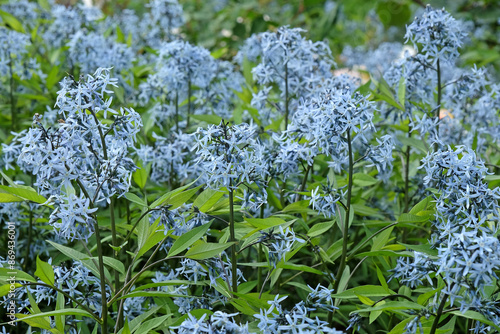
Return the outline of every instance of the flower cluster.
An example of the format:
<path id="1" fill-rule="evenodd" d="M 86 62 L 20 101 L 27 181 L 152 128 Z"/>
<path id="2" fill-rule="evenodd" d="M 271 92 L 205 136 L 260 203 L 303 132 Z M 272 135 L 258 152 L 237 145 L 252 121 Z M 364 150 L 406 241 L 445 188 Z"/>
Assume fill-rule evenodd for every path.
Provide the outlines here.
<path id="1" fill-rule="evenodd" d="M 432 284 L 430 273 L 440 274 L 447 286 L 441 291 L 450 299 L 451 304 L 458 300 L 462 313 L 470 309 L 481 313 L 496 324 L 500 324 L 499 314 L 486 312 L 481 306 L 487 300 L 485 288 L 492 285 L 497 278 L 495 271 L 500 270 L 500 243 L 495 234 L 498 230 L 500 215 L 499 210 L 500 188 L 490 189 L 484 180 L 487 169 L 482 161 L 477 159 L 474 150 L 459 145 L 455 151 L 450 148 L 431 153 L 424 159 L 421 168 L 426 169 L 425 185 L 437 188 L 434 228 L 431 243 L 438 251 L 437 259 L 415 251 L 413 259 L 399 260 L 393 277 L 401 278 L 403 283 L 414 287 L 422 284 L 424 278 Z"/>
<path id="2" fill-rule="evenodd" d="M 422 16 L 416 18 L 407 28 L 405 37 L 407 41 L 411 41 L 416 49 L 421 48 L 421 52 L 431 59 L 434 66 L 438 60 L 450 63 L 454 62 L 459 55 L 458 51 L 467 35 L 462 28 L 460 22 L 456 20 L 444 9 L 438 9 L 436 10 L 429 6 L 427 6 Z"/>
<path id="3" fill-rule="evenodd" d="M 268 249 L 269 261 L 272 266 L 276 268 L 277 263 L 284 259 L 286 262 L 286 254 L 291 251 L 293 246 L 296 241 L 300 243 L 304 243 L 305 241 L 301 239 L 296 237 L 294 232 L 289 227 L 283 230 L 282 226 L 279 226 L 279 233 L 274 233 L 274 230 L 267 232 L 260 231 L 262 235 L 258 238 L 258 242 L 264 244 Z"/>
<path id="4" fill-rule="evenodd" d="M 200 333 L 224 333 L 245 334 L 249 334 L 248 325 L 246 324 L 238 324 L 233 318 L 239 314 L 237 313 L 230 314 L 220 311 L 216 311 L 207 318 L 207 314 L 204 314 L 198 319 L 189 313 L 187 318 L 177 327 L 170 327 L 177 330 L 175 333 L 181 334 Z"/>
<path id="5" fill-rule="evenodd" d="M 35 59 L 27 59 L 25 58 L 28 52 L 27 47 L 30 45 L 29 36 L 25 34 L 2 27 L 0 27 L 0 76 L 12 76 L 16 74 L 22 79 L 30 79 L 34 72 L 42 76 L 44 75 L 39 70 L 39 66 Z"/>
<path id="6" fill-rule="evenodd" d="M 197 157 L 194 162 L 202 168 L 204 177 L 208 186 L 214 189 L 225 187 L 229 190 L 236 190 L 241 183 L 245 183 L 249 184 L 254 183 L 261 184 L 266 181 L 264 178 L 267 173 L 263 152 L 260 149 L 260 144 L 256 137 L 256 128 L 251 124 L 244 123 L 232 126 L 223 121 L 217 126 L 211 125 L 206 129 L 200 128 L 193 134 L 196 142 L 192 149 L 196 151 Z"/>
<path id="7" fill-rule="evenodd" d="M 309 317 L 311 309 L 302 301 L 295 305 L 291 310 L 287 310 L 282 307 L 280 303 L 288 297 L 280 297 L 277 294 L 273 301 L 267 301 L 271 306 L 266 310 L 260 310 L 260 314 L 255 314 L 254 317 L 259 320 L 258 327 L 262 334 L 272 334 L 285 332 L 296 333 L 322 333 L 341 334 L 342 332 L 329 327 L 327 322 L 323 321 L 318 318 L 313 319 Z M 315 291 L 312 292 L 314 295 Z"/>
<path id="8" fill-rule="evenodd" d="M 347 165 L 349 145 L 360 141 L 365 145 L 368 141 L 367 137 L 374 128 L 372 121 L 374 109 L 373 103 L 368 101 L 367 97 L 356 92 L 353 94 L 347 86 L 346 88 L 332 90 L 328 89 L 316 94 L 310 99 L 300 105 L 294 116 L 287 132 L 295 138 L 307 140 L 308 145 L 314 148 L 317 152 L 329 156 L 333 159 L 329 163 L 338 173 Z"/>
<path id="9" fill-rule="evenodd" d="M 325 80 L 332 77 L 331 70 L 334 64 L 328 44 L 321 42 L 313 42 L 302 37 L 303 29 L 296 28 L 280 27 L 275 33 L 267 32 L 251 36 L 246 42 L 236 57 L 237 61 L 242 65 L 245 58 L 253 62 L 259 62 L 252 70 L 254 79 L 260 84 L 264 85 L 263 89 L 255 95 L 252 104 L 260 110 L 270 108 L 266 103 L 270 89 L 270 85 L 275 84 L 279 87 L 281 100 L 285 103 L 279 103 L 279 110 L 286 112 L 290 109 L 290 114 L 292 114 L 300 98 L 306 98 L 317 89 L 325 85 Z"/>
<path id="10" fill-rule="evenodd" d="M 123 109 L 118 112 L 110 108 L 111 99 L 106 100 L 104 94 L 108 92 L 107 85 L 114 85 L 115 79 L 110 78 L 109 69 L 100 69 L 85 80 L 75 81 L 69 77 L 64 80 L 56 103 L 61 118 L 58 126 L 46 129 L 40 121 L 40 115 L 34 115 L 33 127 L 19 135 L 13 143 L 11 151 L 18 150 L 18 162 L 20 166 L 36 175 L 36 185 L 42 194 L 57 197 L 54 201 L 62 205 L 51 215 L 52 223 L 61 218 L 61 225 L 57 224 L 60 235 L 69 238 L 87 238 L 91 232 L 87 228 L 87 234 L 82 233 L 82 225 L 90 221 L 89 214 L 93 212 L 92 206 L 103 201 L 109 201 L 113 195 L 122 195 L 129 190 L 132 172 L 137 168 L 134 163 L 128 156 L 128 147 L 134 145 L 136 135 L 142 125 L 141 117 L 133 109 Z M 115 119 L 111 124 L 106 124 L 99 120 L 97 116 L 106 118 L 108 113 L 113 115 Z M 74 195 L 74 184 L 78 184 L 82 193 L 79 197 Z M 81 222 L 77 226 L 74 222 Z"/>
<path id="11" fill-rule="evenodd" d="M 89 73 L 99 67 L 113 67 L 118 74 L 123 70 L 128 70 L 132 65 L 134 58 L 134 52 L 124 44 L 118 43 L 97 33 L 85 33 L 79 31 L 72 36 L 68 44 L 69 48 L 69 59 L 73 65 L 78 65 L 83 73 Z"/>

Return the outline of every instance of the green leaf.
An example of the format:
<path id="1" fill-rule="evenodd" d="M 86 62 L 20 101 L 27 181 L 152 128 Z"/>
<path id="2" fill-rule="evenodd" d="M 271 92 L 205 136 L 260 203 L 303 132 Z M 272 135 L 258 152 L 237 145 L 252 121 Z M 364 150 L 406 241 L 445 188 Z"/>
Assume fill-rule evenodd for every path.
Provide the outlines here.
<path id="1" fill-rule="evenodd" d="M 37 280 L 28 274 L 20 270 L 7 268 L 0 268 L 0 282 L 5 283 L 7 283 L 13 277 L 15 277 L 15 281 L 20 281 L 37 282 Z"/>
<path id="2" fill-rule="evenodd" d="M 401 243 L 398 243 L 404 246 L 408 249 L 410 249 L 416 251 L 432 256 L 437 257 L 438 255 L 438 250 L 436 249 L 431 248 L 430 244 L 418 245 L 413 245 Z"/>
<path id="3" fill-rule="evenodd" d="M 60 316 L 55 316 L 55 319 L 56 327 L 59 331 L 64 332 L 65 320 L 65 316 L 63 315 L 58 315 Z M 57 292 L 56 306 L 56 310 L 64 310 L 65 300 L 64 296 L 61 292 Z"/>
<path id="4" fill-rule="evenodd" d="M 171 197 L 167 202 L 170 206 L 169 209 L 175 209 L 186 203 L 189 199 L 195 195 L 202 186 L 202 185 L 196 187 L 182 192 Z"/>
<path id="5" fill-rule="evenodd" d="M 5 24 L 5 25 L 9 26 L 14 30 L 18 32 L 24 33 L 25 31 L 20 21 L 11 14 L 4 11 L 0 10 L 0 16 Z"/>
<path id="6" fill-rule="evenodd" d="M 282 219 L 274 217 L 269 217 L 267 218 L 262 218 L 264 219 L 258 218 L 245 218 L 245 222 L 246 221 L 253 226 L 260 229 L 265 229 L 281 225 L 286 223 L 287 222 Z"/>
<path id="7" fill-rule="evenodd" d="M 385 277 L 380 269 L 376 264 L 377 275 L 378 279 L 381 284 L 384 288 L 388 290 L 388 285 L 386 280 Z"/>
<path id="8" fill-rule="evenodd" d="M 406 88 L 405 79 L 403 75 L 400 79 L 398 87 L 398 91 L 397 95 L 398 97 L 398 101 L 401 106 L 405 106 L 405 98 Z"/>
<path id="9" fill-rule="evenodd" d="M 138 258 L 142 256 L 144 254 L 150 249 L 154 246 L 158 245 L 161 241 L 169 236 L 173 231 L 174 230 L 170 230 L 166 236 L 163 231 L 159 231 L 152 234 L 148 237 L 146 241 L 139 250 L 137 256 Z"/>
<path id="10" fill-rule="evenodd" d="M 153 314 L 157 312 L 161 307 L 160 306 L 156 306 L 149 309 L 144 313 L 141 314 L 132 320 L 130 321 L 129 328 L 130 326 L 132 332 L 138 328 L 145 320 Z M 122 328 L 118 333 L 119 334 L 125 334 L 125 333 Z"/>
<path id="11" fill-rule="evenodd" d="M 59 66 L 52 66 L 50 71 L 46 79 L 46 84 L 48 89 L 51 90 L 54 86 L 54 85 L 60 81 L 59 74 Z"/>
<path id="12" fill-rule="evenodd" d="M 204 236 L 208 230 L 212 222 L 209 223 L 199 226 L 180 236 L 174 243 L 170 249 L 167 256 L 169 257 L 174 256 L 180 253 L 189 247 L 195 242 Z"/>
<path id="13" fill-rule="evenodd" d="M 231 246 L 237 242 L 219 243 L 204 243 L 202 242 L 193 246 L 186 252 L 185 257 L 196 260 L 202 260 L 214 257 L 218 255 L 223 251 Z"/>
<path id="14" fill-rule="evenodd" d="M 413 147 L 425 154 L 427 154 L 428 150 L 423 141 L 414 137 L 408 137 L 404 135 L 398 135 L 397 138 L 401 143 L 407 146 Z"/>
<path id="15" fill-rule="evenodd" d="M 308 200 L 300 200 L 302 201 L 295 202 L 288 205 L 284 208 L 283 208 L 282 212 L 291 214 L 296 213 L 307 213 L 313 210 L 309 209 L 309 205 L 310 201 Z"/>
<path id="16" fill-rule="evenodd" d="M 335 220 L 332 220 L 327 222 L 321 223 L 317 223 L 311 227 L 307 234 L 310 238 L 322 235 L 330 229 L 335 224 Z"/>
<path id="17" fill-rule="evenodd" d="M 0 193 L 0 203 L 8 203 L 17 202 L 21 202 L 25 201 L 23 199 L 11 194 L 7 193 Z"/>
<path id="18" fill-rule="evenodd" d="M 124 194 L 125 198 L 126 198 L 130 201 L 137 204 L 141 207 L 147 207 L 147 203 L 142 199 L 136 195 L 132 193 L 129 192 Z"/>
<path id="19" fill-rule="evenodd" d="M 378 234 L 373 240 L 373 244 L 370 251 L 374 251 L 382 249 L 386 244 L 389 239 L 394 228 L 395 227 L 391 227 L 387 229 Z"/>
<path id="20" fill-rule="evenodd" d="M 3 297 L 7 295 L 11 292 L 11 285 L 12 284 L 8 283 L 0 286 L 0 297 Z M 16 289 L 22 287 L 23 285 L 19 283 L 14 283 L 14 288 Z"/>
<path id="21" fill-rule="evenodd" d="M 280 262 L 277 266 L 279 268 L 291 270 L 295 270 L 300 271 L 313 273 L 319 275 L 323 275 L 323 271 L 322 273 L 321 271 L 310 267 L 306 265 L 300 265 L 287 262 L 283 264 L 283 263 Z"/>
<path id="22" fill-rule="evenodd" d="M 45 10 L 50 12 L 51 8 L 51 3 L 50 5 L 49 0 L 37 0 L 37 1 L 41 8 Z"/>
<path id="23" fill-rule="evenodd" d="M 152 203 L 150 207 L 152 208 L 156 208 L 157 206 L 162 205 L 162 204 L 173 196 L 179 193 L 188 188 L 196 182 L 196 180 L 186 185 L 166 193 Z"/>
<path id="24" fill-rule="evenodd" d="M 355 173 L 353 176 L 353 184 L 357 186 L 363 187 L 373 185 L 379 182 L 377 179 L 372 176 L 368 174 L 362 173 Z"/>
<path id="25" fill-rule="evenodd" d="M 460 311 L 453 311 L 449 313 L 451 313 L 458 316 L 469 319 L 476 320 L 493 327 L 498 331 L 500 331 L 500 327 L 495 325 L 494 323 L 481 314 L 477 312 L 469 310 L 464 313 Z"/>
<path id="26" fill-rule="evenodd" d="M 362 216 L 366 216 L 383 218 L 383 215 L 380 214 L 378 209 L 361 204 L 356 203 L 351 205 L 350 215 L 354 214 Z M 351 224 L 353 220 L 351 216 L 350 220 Z"/>
<path id="27" fill-rule="evenodd" d="M 38 328 L 46 329 L 47 330 L 51 330 L 53 329 L 50 322 L 50 318 L 44 318 L 28 319 L 24 320 L 23 318 L 25 318 L 29 316 L 30 315 L 25 314 L 21 314 L 23 315 L 17 317 L 19 320 L 24 322 L 30 326 Z"/>
<path id="28" fill-rule="evenodd" d="M 401 252 L 397 252 L 390 250 L 377 250 L 375 251 L 365 252 L 359 253 L 354 256 L 358 257 L 377 256 L 403 257 L 413 257 L 413 252 L 404 252 L 406 251 Z"/>
<path id="29" fill-rule="evenodd" d="M 417 303 L 408 301 L 409 300 L 404 300 L 406 301 L 387 301 L 383 304 L 379 303 L 375 306 L 366 308 L 361 311 L 366 312 L 364 311 L 368 312 L 389 310 L 397 310 L 418 309 L 424 309 L 425 307 Z"/>
<path id="30" fill-rule="evenodd" d="M 332 295 L 332 297 L 340 299 L 353 299 L 357 298 L 357 295 L 361 295 L 367 297 L 383 297 L 396 293 L 391 290 L 387 291 L 387 289 L 381 286 L 369 285 L 364 285 L 360 286 L 350 289 L 346 290 L 340 293 Z"/>
<path id="31" fill-rule="evenodd" d="M 169 318 L 173 316 L 173 314 L 168 314 L 163 316 L 162 316 L 151 319 L 147 321 L 146 321 L 137 328 L 138 329 L 133 332 L 141 334 L 144 333 L 148 333 L 152 330 L 158 327 Z"/>
<path id="32" fill-rule="evenodd" d="M 185 295 L 179 293 L 175 293 L 160 291 L 134 291 L 119 298 L 118 299 L 118 300 L 130 298 L 145 297 L 149 297 L 147 298 L 154 297 L 185 297 Z"/>
<path id="33" fill-rule="evenodd" d="M 345 292 L 346 288 L 348 285 L 351 272 L 350 273 L 350 268 L 347 264 L 346 266 L 340 278 L 340 279 L 338 287 L 339 294 Z M 337 308 L 340 303 L 341 299 L 342 298 L 336 298 L 334 307 L 335 305 Z"/>
<path id="34" fill-rule="evenodd" d="M 398 218 L 398 222 L 401 223 L 420 223 L 428 221 L 431 216 L 432 215 L 424 216 L 418 216 L 413 214 L 407 213 L 402 213 Z"/>
<path id="35" fill-rule="evenodd" d="M 199 211 L 204 212 L 204 213 L 209 211 L 208 210 L 212 208 L 214 204 L 216 204 L 219 200 L 224 194 L 225 193 L 221 191 L 208 188 L 207 188 L 194 200 L 193 205 L 199 209 Z"/>
<path id="36" fill-rule="evenodd" d="M 125 268 L 123 262 L 120 261 L 113 258 L 104 256 L 103 259 L 103 263 L 107 265 L 113 269 L 119 272 L 120 274 L 125 275 Z M 95 259 L 98 259 L 96 256 Z"/>
<path id="37" fill-rule="evenodd" d="M 140 189 L 144 189 L 145 186 L 147 181 L 148 176 L 150 172 L 151 167 L 151 163 L 148 163 L 146 167 L 139 166 L 139 170 L 138 168 L 133 174 L 133 178 L 134 182 L 138 185 Z"/>
<path id="38" fill-rule="evenodd" d="M 248 86 L 251 87 L 253 86 L 253 80 L 252 67 L 252 63 L 246 58 L 248 57 L 244 57 L 243 64 L 243 72 L 245 80 Z"/>
<path id="39" fill-rule="evenodd" d="M 130 331 L 128 319 L 126 317 L 124 327 L 122 328 L 121 333 L 124 334 L 131 334 L 131 331 Z"/>
<path id="40" fill-rule="evenodd" d="M 435 209 L 435 203 L 433 197 L 434 196 L 428 196 L 415 205 L 409 212 L 410 214 L 414 215 L 418 215 L 418 213 L 422 211 L 426 211 L 431 209 Z"/>
<path id="41" fill-rule="evenodd" d="M 49 263 L 42 261 L 37 255 L 36 266 L 37 268 L 35 272 L 35 275 L 39 277 L 43 282 L 52 286 L 54 286 L 55 281 L 53 268 L 52 267 Z"/>
<path id="42" fill-rule="evenodd" d="M 16 317 L 20 320 L 24 321 L 28 319 L 32 319 L 50 316 L 67 315 L 83 316 L 93 318 L 93 315 L 86 311 L 81 309 L 75 308 L 67 308 L 67 309 L 51 311 L 34 314 L 29 315 L 23 314 L 16 314 Z"/>
<path id="43" fill-rule="evenodd" d="M 47 199 L 41 195 L 40 195 L 33 189 L 29 187 L 12 187 L 1 185 L 0 184 L 0 189 L 5 192 L 12 194 L 25 200 L 30 201 L 41 204 L 47 202 Z"/>
<path id="44" fill-rule="evenodd" d="M 218 125 L 221 123 L 222 119 L 221 117 L 213 114 L 212 115 L 204 114 L 193 114 L 189 116 L 192 117 L 192 118 L 200 121 L 205 122 L 208 124 L 213 124 Z"/>

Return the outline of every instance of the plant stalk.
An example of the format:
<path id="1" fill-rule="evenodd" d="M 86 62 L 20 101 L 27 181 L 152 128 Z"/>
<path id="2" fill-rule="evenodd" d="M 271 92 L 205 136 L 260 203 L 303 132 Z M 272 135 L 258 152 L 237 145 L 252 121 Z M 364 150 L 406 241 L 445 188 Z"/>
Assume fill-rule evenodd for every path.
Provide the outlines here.
<path id="1" fill-rule="evenodd" d="M 232 276 L 232 287 L 233 293 L 237 293 L 237 255 L 236 244 L 231 245 L 231 254 Z M 229 190 L 229 206 L 230 212 L 229 217 L 230 239 L 231 242 L 236 242 L 235 234 L 234 217 L 234 205 L 233 190 Z"/>

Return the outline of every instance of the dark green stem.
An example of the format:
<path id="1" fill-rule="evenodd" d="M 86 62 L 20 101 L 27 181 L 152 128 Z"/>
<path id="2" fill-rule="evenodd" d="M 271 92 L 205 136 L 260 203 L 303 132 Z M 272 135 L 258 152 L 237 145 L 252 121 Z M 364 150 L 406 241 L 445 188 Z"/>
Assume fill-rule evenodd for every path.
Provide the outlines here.
<path id="1" fill-rule="evenodd" d="M 433 323 L 430 331 L 429 334 L 435 334 L 436 331 L 442 314 L 446 303 L 447 301 L 448 296 L 445 294 L 439 306 Z"/>
<path id="2" fill-rule="evenodd" d="M 289 102 L 288 81 L 288 67 L 286 63 L 285 65 L 285 131 L 287 130 L 289 114 Z"/>
<path id="3" fill-rule="evenodd" d="M 353 180 L 353 167 L 354 163 L 352 145 L 351 140 L 350 129 L 348 129 L 347 134 L 347 139 L 349 160 L 348 179 L 347 200 L 345 217 L 344 222 L 343 234 L 342 253 L 339 268 L 337 274 L 335 283 L 334 288 L 335 293 L 339 293 L 338 289 L 341 278 L 346 266 L 347 251 L 348 237 L 348 232 L 350 221 L 349 219 L 350 215 L 351 203 Z"/>
<path id="4" fill-rule="evenodd" d="M 106 297 L 105 276 L 103 260 L 103 252 L 97 217 L 95 217 L 95 226 L 94 226 L 96 238 L 97 250 L 98 256 L 99 272 L 101 280 L 101 293 L 102 315 L 102 329 L 101 334 L 107 334 L 108 332 L 107 325 L 107 321 L 108 311 Z"/>
<path id="5" fill-rule="evenodd" d="M 238 288 L 237 285 L 237 255 L 236 244 L 231 245 L 231 254 L 232 276 L 232 287 L 233 293 L 237 293 Z M 233 190 L 229 190 L 229 211 L 230 209 L 229 218 L 230 238 L 230 242 L 236 242 L 235 232 L 234 219 L 234 211 L 233 194 Z"/>
<path id="6" fill-rule="evenodd" d="M 260 288 L 262 285 L 262 267 L 259 266 L 257 270 L 258 270 L 257 275 L 257 286 Z M 263 256 L 262 244 L 260 243 L 259 242 L 258 253 L 258 258 L 257 260 L 259 263 L 262 262 Z M 264 206 L 261 206 L 260 211 L 260 217 L 263 218 L 264 218 Z"/>
<path id="7" fill-rule="evenodd" d="M 176 132 L 180 131 L 179 130 L 179 112 L 178 95 L 178 91 L 176 91 L 175 98 L 175 106 L 176 124 Z"/>
<path id="8" fill-rule="evenodd" d="M 11 118 L 11 131 L 15 131 L 17 127 L 17 123 L 16 106 L 15 108 L 16 102 L 14 96 L 14 79 L 12 65 L 12 58 L 9 54 L 10 59 L 9 63 L 10 81 L 10 88 L 9 92 L 10 96 Z"/>
<path id="9" fill-rule="evenodd" d="M 115 199 L 111 197 L 110 206 L 110 218 L 112 238 L 112 242 L 114 247 L 118 247 L 118 243 L 116 231 L 116 224 L 115 220 L 114 209 Z M 115 289 L 114 287 L 115 292 L 119 291 L 120 287 L 120 280 L 119 273 L 116 269 L 114 272 L 114 277 L 115 281 L 114 283 Z M 117 319 L 118 326 L 120 329 L 123 325 L 123 309 L 121 313 L 119 311 Z M 118 251 L 114 250 L 114 258 L 118 260 Z"/>
<path id="10" fill-rule="evenodd" d="M 441 76 L 440 61 L 438 58 L 437 63 L 437 102 L 436 115 L 437 119 L 440 119 L 441 99 L 442 92 L 441 81 Z"/>
<path id="11" fill-rule="evenodd" d="M 301 195 L 300 193 L 304 191 L 307 183 L 307 178 L 309 173 L 313 166 L 314 165 L 308 165 L 305 171 L 305 174 L 301 184 L 301 186 L 299 190 L 299 193 L 297 197 L 297 202 L 301 200 Z"/>
<path id="12" fill-rule="evenodd" d="M 407 147 L 405 159 L 405 195 L 404 193 L 405 200 L 404 213 L 407 213 L 409 209 L 409 203 L 410 205 L 409 196 L 409 175 L 410 155 L 410 150 L 411 148 L 409 144 Z M 408 132 L 408 138 L 411 138 L 411 127 Z"/>
<path id="13" fill-rule="evenodd" d="M 98 263 L 100 279 L 101 296 L 102 312 L 102 329 L 101 334 L 108 334 L 107 323 L 107 315 L 108 311 L 106 297 L 106 288 L 104 267 L 103 260 L 103 253 L 101 240 L 98 223 L 97 216 L 93 216 L 95 222 L 94 227 L 96 239 L 97 252 L 98 258 Z M 92 209 L 94 206 L 94 202 L 93 204 L 92 199 L 81 181 L 77 178 L 77 182 L 81 190 L 87 198 L 91 201 L 90 206 Z"/>
<path id="14" fill-rule="evenodd" d="M 188 81 L 188 102 L 187 121 L 186 128 L 189 128 L 190 123 L 191 107 L 191 103 L 192 87 L 190 79 Z"/>

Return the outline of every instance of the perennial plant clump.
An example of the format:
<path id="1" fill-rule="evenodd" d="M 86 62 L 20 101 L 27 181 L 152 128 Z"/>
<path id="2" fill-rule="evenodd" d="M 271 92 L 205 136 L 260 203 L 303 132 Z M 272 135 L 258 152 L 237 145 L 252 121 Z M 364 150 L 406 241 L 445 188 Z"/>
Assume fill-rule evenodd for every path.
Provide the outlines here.
<path id="1" fill-rule="evenodd" d="M 408 1 L 365 2 L 307 1 L 299 4 L 283 1 L 256 2 L 151 0 L 145 5 L 138 2 L 63 5 L 50 1 L 9 0 L 0 5 L 0 205 L 0 279 L 1 333 L 73 334 L 194 333 L 497 333 L 500 329 L 500 236 L 500 147 L 500 101 L 496 25 L 486 20 L 465 21 L 474 15 L 459 15 L 467 8 L 492 10 L 488 4 L 435 8 Z"/>

